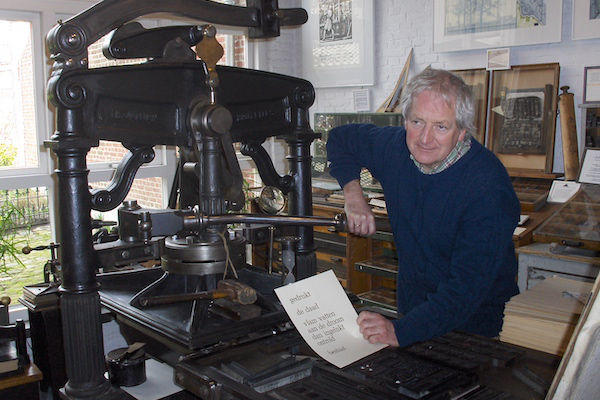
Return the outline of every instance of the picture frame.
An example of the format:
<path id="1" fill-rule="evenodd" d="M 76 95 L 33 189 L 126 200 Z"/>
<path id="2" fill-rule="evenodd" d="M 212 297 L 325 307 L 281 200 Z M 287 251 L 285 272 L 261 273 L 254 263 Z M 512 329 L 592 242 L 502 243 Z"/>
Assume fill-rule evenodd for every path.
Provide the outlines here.
<path id="1" fill-rule="evenodd" d="M 572 39 L 576 40 L 600 38 L 600 4 L 594 0 L 573 0 L 572 27 Z"/>
<path id="2" fill-rule="evenodd" d="M 497 49 L 487 49 L 487 61 L 486 70 L 495 70 L 510 69 L 510 48 L 501 48 Z"/>
<path id="3" fill-rule="evenodd" d="M 600 66 L 591 66 L 587 67 L 584 67 L 584 80 L 583 103 L 600 103 Z"/>
<path id="4" fill-rule="evenodd" d="M 434 52 L 445 52 L 466 50 L 557 42 L 561 42 L 562 12 L 562 0 L 546 0 L 537 6 L 532 5 L 528 15 L 524 14 L 517 5 L 520 2 L 513 2 L 515 6 L 514 10 L 500 7 L 507 3 L 501 0 L 492 0 L 478 3 L 477 7 L 492 7 L 494 13 L 472 8 L 472 2 L 465 0 L 434 0 L 434 34 L 433 44 Z M 469 12 L 476 17 L 470 19 L 466 17 Z"/>
<path id="5" fill-rule="evenodd" d="M 302 47 L 303 77 L 311 82 L 315 88 L 336 87 L 367 86 L 375 85 L 374 73 L 373 18 L 373 0 L 302 0 L 302 6 L 308 11 L 308 21 L 302 28 Z"/>
<path id="6" fill-rule="evenodd" d="M 488 120 L 488 140 L 486 146 L 497 155 L 512 176 L 538 177 L 552 173 L 552 169 L 558 98 L 558 91 L 560 67 L 558 63 L 513 66 L 510 70 L 491 71 L 490 102 Z"/>
<path id="7" fill-rule="evenodd" d="M 464 80 L 463 81 L 471 88 L 475 105 L 475 119 L 474 123 L 476 128 L 476 133 L 473 137 L 480 143 L 485 145 L 485 138 L 488 100 L 489 80 L 490 73 L 484 68 L 479 69 L 473 69 L 455 70 L 450 71 Z"/>
<path id="8" fill-rule="evenodd" d="M 600 148 L 586 147 L 584 151 L 580 168 L 577 180 L 577 182 L 581 183 L 600 184 Z"/>

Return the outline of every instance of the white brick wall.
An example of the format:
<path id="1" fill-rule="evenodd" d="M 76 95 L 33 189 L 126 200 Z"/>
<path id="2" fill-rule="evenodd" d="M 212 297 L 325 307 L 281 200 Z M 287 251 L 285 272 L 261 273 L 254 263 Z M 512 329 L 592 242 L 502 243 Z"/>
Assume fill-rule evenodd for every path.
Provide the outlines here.
<path id="1" fill-rule="evenodd" d="M 433 29 L 433 0 L 374 0 L 375 85 L 366 87 L 370 90 L 371 109 L 379 106 L 392 90 L 404 64 L 410 48 L 414 48 L 414 56 L 410 72 L 412 76 L 430 64 L 435 68 L 456 69 L 480 68 L 486 65 L 486 49 L 434 54 L 432 41 Z M 515 65 L 559 62 L 561 70 L 559 86 L 570 86 L 570 92 L 574 93 L 580 148 L 583 144 L 582 110 L 577 106 L 582 103 L 583 89 L 583 70 L 585 66 L 600 65 L 600 39 L 571 41 L 572 0 L 563 0 L 562 42 L 558 43 L 512 47 L 510 53 L 511 64 Z M 280 38 L 266 41 L 266 50 L 267 56 L 259 66 L 263 69 L 293 75 L 301 74 L 301 36 L 298 29 L 284 29 Z M 317 97 L 311 112 L 353 112 L 352 91 L 358 87 L 349 88 L 322 88 L 316 90 Z M 560 133 L 560 119 L 558 119 L 555 146 L 554 172 L 563 172 L 563 166 Z M 300 0 L 280 0 L 280 7 L 300 7 Z"/>

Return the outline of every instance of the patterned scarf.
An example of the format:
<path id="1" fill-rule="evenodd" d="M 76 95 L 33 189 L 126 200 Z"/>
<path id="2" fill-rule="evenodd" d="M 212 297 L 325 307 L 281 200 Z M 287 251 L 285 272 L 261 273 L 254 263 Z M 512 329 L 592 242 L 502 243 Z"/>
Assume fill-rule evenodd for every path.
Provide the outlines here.
<path id="1" fill-rule="evenodd" d="M 462 141 L 458 141 L 455 146 L 445 159 L 432 169 L 431 170 L 427 167 L 417 161 L 411 154 L 410 157 L 413 161 L 417 167 L 422 173 L 430 175 L 438 173 L 443 171 L 449 167 L 457 161 L 464 155 L 468 152 L 471 147 L 471 137 L 469 136 Z"/>

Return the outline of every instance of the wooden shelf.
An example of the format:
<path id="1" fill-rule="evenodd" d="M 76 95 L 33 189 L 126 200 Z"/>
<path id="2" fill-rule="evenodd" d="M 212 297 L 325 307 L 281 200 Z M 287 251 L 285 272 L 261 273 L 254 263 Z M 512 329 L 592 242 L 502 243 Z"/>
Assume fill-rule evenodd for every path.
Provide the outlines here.
<path id="1" fill-rule="evenodd" d="M 546 203 L 546 205 L 536 212 L 526 212 L 525 214 L 529 216 L 528 220 L 517 233 L 513 234 L 513 242 L 516 248 L 533 243 L 533 231 L 555 212 L 560 208 L 561 204 L 553 203 Z"/>
<path id="2" fill-rule="evenodd" d="M 367 259 L 367 239 L 350 234 L 331 231 L 325 227 L 315 227 L 315 239 L 317 262 L 317 270 L 320 272 L 328 269 L 332 269 L 342 284 L 343 287 L 355 294 L 369 290 L 370 286 L 369 276 L 362 272 L 355 270 L 354 265 L 357 261 Z M 313 204 L 313 214 L 317 216 L 332 217 L 343 212 L 343 208 L 335 206 L 318 204 Z"/>
<path id="3" fill-rule="evenodd" d="M 43 374 L 35 364 L 31 362 L 22 373 L 6 377 L 0 379 L 0 398 L 5 399 L 39 399 L 39 386 L 38 382 L 42 380 Z"/>
<path id="4" fill-rule="evenodd" d="M 583 109 L 594 108 L 600 108 L 600 102 L 596 102 L 592 103 L 589 103 L 579 104 L 578 107 Z"/>
<path id="5" fill-rule="evenodd" d="M 371 290 L 367 292 L 361 293 L 358 296 L 360 299 L 363 306 L 377 306 L 392 310 L 397 310 L 396 301 L 396 291 L 388 288 L 380 287 Z"/>
<path id="6" fill-rule="evenodd" d="M 396 278 L 398 267 L 398 260 L 388 257 L 384 256 L 380 256 L 372 259 L 361 261 L 355 263 L 355 268 L 359 271 L 368 273 L 374 275 L 395 280 Z"/>
<path id="7" fill-rule="evenodd" d="M 340 263 L 336 263 L 324 261 L 317 261 L 317 273 L 324 272 L 331 269 L 333 271 L 341 285 L 346 289 L 348 288 L 348 274 L 344 264 Z"/>

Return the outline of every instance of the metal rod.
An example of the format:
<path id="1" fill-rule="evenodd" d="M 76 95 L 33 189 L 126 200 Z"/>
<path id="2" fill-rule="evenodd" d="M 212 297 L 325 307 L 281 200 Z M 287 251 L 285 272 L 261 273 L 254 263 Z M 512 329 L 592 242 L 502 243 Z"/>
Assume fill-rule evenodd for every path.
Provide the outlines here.
<path id="1" fill-rule="evenodd" d="M 192 293 L 188 293 L 147 297 L 140 298 L 139 302 L 141 306 L 146 307 L 158 305 L 164 305 L 197 300 L 213 300 L 223 298 L 232 298 L 234 295 L 231 290 L 213 290 L 211 291 L 207 291 Z"/>
<path id="2" fill-rule="evenodd" d="M 340 231 L 344 231 L 346 221 L 344 214 L 338 214 L 333 218 L 329 218 L 314 216 L 289 216 L 269 215 L 247 214 L 225 214 L 223 215 L 208 215 L 200 216 L 201 225 L 213 225 L 239 223 L 250 223 L 278 225 L 314 226 L 333 226 Z"/>
<path id="3" fill-rule="evenodd" d="M 271 274 L 272 273 L 273 257 L 274 234 L 275 229 L 276 228 L 272 225 L 268 227 L 269 231 L 269 237 L 270 235 L 269 244 L 269 252 L 268 269 L 268 273 Z"/>

